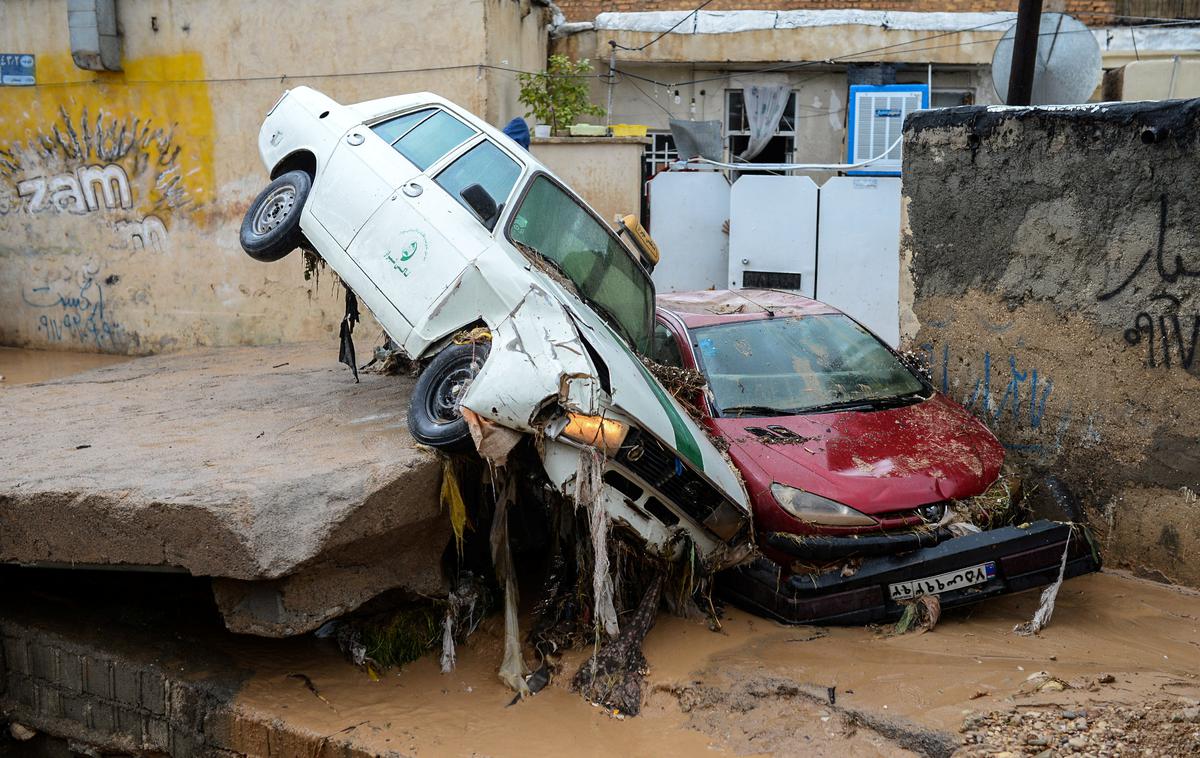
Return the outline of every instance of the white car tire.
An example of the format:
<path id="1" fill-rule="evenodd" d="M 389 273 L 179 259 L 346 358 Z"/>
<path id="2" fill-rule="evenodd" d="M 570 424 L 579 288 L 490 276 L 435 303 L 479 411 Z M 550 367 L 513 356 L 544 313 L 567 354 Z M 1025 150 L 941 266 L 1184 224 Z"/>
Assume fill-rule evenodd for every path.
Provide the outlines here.
<path id="1" fill-rule="evenodd" d="M 481 369 L 489 351 L 489 344 L 484 341 L 462 345 L 450 345 L 439 352 L 419 376 L 411 397 L 408 418 L 410 431 L 417 442 L 435 448 L 451 451 L 470 449 L 472 443 L 469 428 L 461 413 L 459 402 L 469 386 Z"/>
<path id="2" fill-rule="evenodd" d="M 300 227 L 300 216 L 311 187 L 312 179 L 306 171 L 295 170 L 284 173 L 273 181 L 258 195 L 245 214 L 240 231 L 240 242 L 243 249 L 251 258 L 261 262 L 274 262 L 284 257 L 301 244 L 303 237 Z"/>

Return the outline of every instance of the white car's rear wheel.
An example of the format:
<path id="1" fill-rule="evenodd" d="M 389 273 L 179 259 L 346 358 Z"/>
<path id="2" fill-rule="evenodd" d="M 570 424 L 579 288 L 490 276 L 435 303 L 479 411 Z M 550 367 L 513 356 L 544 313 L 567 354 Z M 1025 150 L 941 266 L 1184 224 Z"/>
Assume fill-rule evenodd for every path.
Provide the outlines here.
<path id="1" fill-rule="evenodd" d="M 270 183 L 258 196 L 246 212 L 240 231 L 241 246 L 248 255 L 258 261 L 271 262 L 279 260 L 299 246 L 302 238 L 299 222 L 303 207 L 311 188 L 311 178 L 306 171 L 296 170 L 283 174 Z"/>

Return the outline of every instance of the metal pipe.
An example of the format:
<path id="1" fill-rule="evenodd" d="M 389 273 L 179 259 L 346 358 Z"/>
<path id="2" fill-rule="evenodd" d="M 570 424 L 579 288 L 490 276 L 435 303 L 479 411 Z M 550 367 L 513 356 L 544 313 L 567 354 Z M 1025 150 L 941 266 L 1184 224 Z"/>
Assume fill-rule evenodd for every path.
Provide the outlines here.
<path id="1" fill-rule="evenodd" d="M 616 42 L 609 39 L 610 49 L 610 55 L 608 79 L 607 104 L 606 111 L 606 128 L 611 127 L 611 116 L 613 104 L 613 95 L 615 72 Z"/>
<path id="2" fill-rule="evenodd" d="M 1020 0 L 1013 43 L 1013 50 L 1006 103 L 1010 105 L 1026 106 L 1031 104 L 1042 7 L 1042 0 Z"/>

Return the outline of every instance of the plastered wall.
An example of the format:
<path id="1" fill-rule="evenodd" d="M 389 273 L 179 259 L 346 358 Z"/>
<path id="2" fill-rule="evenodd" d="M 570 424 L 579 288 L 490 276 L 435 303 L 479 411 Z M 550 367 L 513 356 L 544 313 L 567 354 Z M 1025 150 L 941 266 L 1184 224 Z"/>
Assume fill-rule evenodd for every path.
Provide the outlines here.
<path id="1" fill-rule="evenodd" d="M 1195 199 L 1200 160 L 1197 150 L 1200 100 L 1046 109 L 961 108 L 915 113 L 906 124 L 904 191 L 907 221 L 903 247 L 901 321 L 906 345 L 926 359 L 935 383 L 989 424 L 1037 485 L 1039 474 L 1058 473 L 1082 497 L 1111 564 L 1128 566 L 1154 577 L 1200 586 L 1200 499 L 1200 362 L 1196 353 L 1200 330 L 1200 208 Z"/>
<path id="2" fill-rule="evenodd" d="M 0 52 L 36 55 L 36 87 L 0 87 L 0 344 L 75 350 L 139 354 L 206 345 L 257 344 L 335 336 L 343 299 L 332 277 L 306 281 L 298 254 L 272 265 L 254 263 L 241 252 L 237 238 L 242 213 L 268 177 L 255 148 L 261 119 L 284 89 L 305 83 L 347 103 L 418 90 L 436 91 L 498 124 L 520 113 L 515 74 L 500 68 L 539 69 L 545 61 L 545 9 L 526 0 L 455 0 L 439 3 L 368 0 L 350 5 L 304 0 L 283 4 L 261 0 L 117 0 L 123 47 L 123 72 L 103 74 L 77 69 L 70 59 L 66 0 L 6 0 L 0 8 Z"/>

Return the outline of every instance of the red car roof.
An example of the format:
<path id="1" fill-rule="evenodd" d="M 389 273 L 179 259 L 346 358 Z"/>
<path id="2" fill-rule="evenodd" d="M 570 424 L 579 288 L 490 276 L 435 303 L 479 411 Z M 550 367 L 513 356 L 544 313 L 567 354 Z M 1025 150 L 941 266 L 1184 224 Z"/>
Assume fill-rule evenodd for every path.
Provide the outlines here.
<path id="1" fill-rule="evenodd" d="M 688 329 L 735 321 L 764 319 L 773 316 L 799 316 L 842 313 L 838 309 L 810 298 L 777 290 L 743 289 L 739 290 L 709 290 L 658 294 L 656 300 L 659 308 L 674 313 Z"/>

